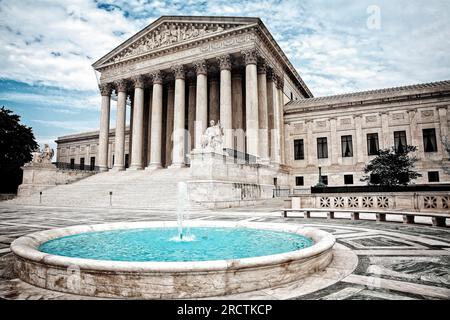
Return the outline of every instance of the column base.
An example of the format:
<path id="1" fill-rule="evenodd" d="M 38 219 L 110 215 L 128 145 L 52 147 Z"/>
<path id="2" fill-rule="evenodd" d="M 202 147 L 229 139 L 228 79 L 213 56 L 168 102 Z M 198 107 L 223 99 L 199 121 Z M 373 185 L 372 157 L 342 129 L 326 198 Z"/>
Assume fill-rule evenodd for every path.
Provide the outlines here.
<path id="1" fill-rule="evenodd" d="M 105 172 L 109 171 L 109 168 L 107 167 L 99 166 L 99 172 Z"/>
<path id="2" fill-rule="evenodd" d="M 152 163 L 148 165 L 145 169 L 147 171 L 161 169 L 163 168 L 161 164 L 157 163 Z"/>
<path id="3" fill-rule="evenodd" d="M 120 171 L 125 171 L 125 166 L 123 165 L 119 165 L 121 166 L 115 166 L 110 170 L 113 171 L 117 172 Z"/>
<path id="4" fill-rule="evenodd" d="M 180 164 L 170 164 L 172 165 L 168 166 L 168 169 L 174 169 L 185 168 L 186 166 L 186 164 L 182 163 Z"/>
<path id="5" fill-rule="evenodd" d="M 143 167 L 140 165 L 132 165 L 127 169 L 131 171 L 136 171 L 143 170 Z"/>

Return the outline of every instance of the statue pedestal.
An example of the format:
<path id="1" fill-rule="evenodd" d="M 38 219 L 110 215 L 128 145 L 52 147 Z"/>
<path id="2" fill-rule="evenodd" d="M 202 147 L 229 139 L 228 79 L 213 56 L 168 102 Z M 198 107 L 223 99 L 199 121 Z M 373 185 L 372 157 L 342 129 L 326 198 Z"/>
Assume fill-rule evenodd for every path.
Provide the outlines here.
<path id="1" fill-rule="evenodd" d="M 287 180 L 286 175 L 269 165 L 254 163 L 246 163 L 223 152 L 207 149 L 193 150 L 190 155 L 191 159 L 191 179 L 188 183 L 189 199 L 211 208 L 223 208 L 237 206 L 254 205 L 261 201 L 273 198 L 274 180 L 275 177 L 279 181 Z"/>
<path id="2" fill-rule="evenodd" d="M 35 193 L 39 192 L 48 188 L 56 186 L 57 177 L 56 176 L 57 170 L 56 166 L 50 163 L 39 163 L 31 162 L 26 164 L 22 167 L 23 173 L 23 179 L 21 184 L 18 189 L 18 196 L 26 196 Z"/>

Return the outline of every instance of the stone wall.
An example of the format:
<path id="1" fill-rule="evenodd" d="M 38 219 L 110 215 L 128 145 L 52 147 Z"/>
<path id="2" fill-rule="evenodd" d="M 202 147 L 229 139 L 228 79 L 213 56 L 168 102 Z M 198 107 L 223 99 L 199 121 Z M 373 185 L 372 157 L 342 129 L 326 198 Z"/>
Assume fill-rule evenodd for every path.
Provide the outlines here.
<path id="1" fill-rule="evenodd" d="M 68 184 L 95 174 L 95 172 L 91 171 L 64 170 L 60 170 L 51 164 L 39 165 L 41 164 L 33 164 L 31 165 L 26 165 L 22 167 L 23 173 L 23 179 L 21 184 L 18 189 L 18 196 L 27 196 L 61 184 Z"/>

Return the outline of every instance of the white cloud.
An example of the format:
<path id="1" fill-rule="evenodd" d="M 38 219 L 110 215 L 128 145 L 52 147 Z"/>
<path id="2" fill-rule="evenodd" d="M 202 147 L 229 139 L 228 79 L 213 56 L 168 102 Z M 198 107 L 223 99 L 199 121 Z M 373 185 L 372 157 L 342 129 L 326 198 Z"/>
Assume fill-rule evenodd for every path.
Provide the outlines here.
<path id="1" fill-rule="evenodd" d="M 237 0 L 179 1 L 105 0 L 101 1 L 83 0 L 73 0 L 68 6 L 63 3 L 47 0 L 28 0 L 14 1 L 1 1 L 0 14 L 0 40 L 3 44 L 0 48 L 0 78 L 61 87 L 72 90 L 95 90 L 97 81 L 91 66 L 92 63 L 161 15 L 228 15 L 261 17 L 315 95 L 321 95 L 439 80 L 450 78 L 450 43 L 450 2 L 446 0 L 413 1 L 361 0 L 356 1 L 342 0 L 327 1 L 323 0 L 270 0 L 248 1 Z M 372 5 L 379 6 L 381 14 L 380 30 L 369 30 L 366 23 L 368 18 L 367 8 Z M 106 4 L 100 9 L 99 3 Z M 99 102 L 91 100 L 92 105 Z"/>

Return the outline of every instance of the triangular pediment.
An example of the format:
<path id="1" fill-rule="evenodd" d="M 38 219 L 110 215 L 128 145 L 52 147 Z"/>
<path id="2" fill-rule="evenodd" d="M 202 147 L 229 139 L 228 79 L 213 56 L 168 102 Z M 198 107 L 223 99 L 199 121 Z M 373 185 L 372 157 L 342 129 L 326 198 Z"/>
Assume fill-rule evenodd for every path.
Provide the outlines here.
<path id="1" fill-rule="evenodd" d="M 129 39 L 96 62 L 93 67 L 97 69 L 107 65 L 124 61 L 146 54 L 150 53 L 174 46 L 182 45 L 189 42 L 194 41 L 234 29 L 247 26 L 252 25 L 258 22 L 258 18 L 226 18 L 222 17 L 214 18 L 214 17 L 191 19 L 183 19 L 183 17 L 162 17 Z"/>

